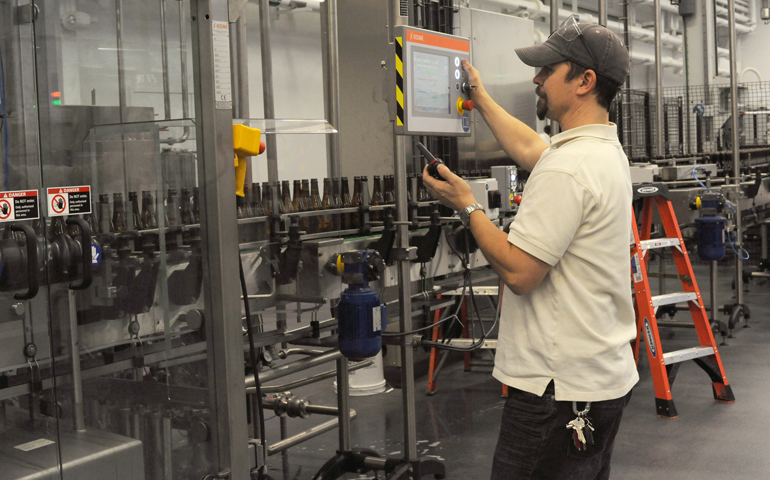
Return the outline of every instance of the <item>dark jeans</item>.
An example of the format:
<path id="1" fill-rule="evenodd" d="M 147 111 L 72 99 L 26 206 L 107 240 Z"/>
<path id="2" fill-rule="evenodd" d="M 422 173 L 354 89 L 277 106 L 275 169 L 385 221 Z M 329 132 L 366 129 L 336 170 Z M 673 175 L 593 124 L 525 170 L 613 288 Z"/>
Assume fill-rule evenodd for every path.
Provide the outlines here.
<path id="1" fill-rule="evenodd" d="M 528 480 L 532 479 L 555 480 L 607 480 L 610 474 L 610 459 L 623 411 L 631 396 L 631 392 L 618 399 L 592 403 L 588 417 L 594 427 L 594 445 L 584 452 L 578 451 L 572 441 L 572 430 L 567 430 L 566 425 L 575 418 L 571 401 L 555 401 L 553 382 L 551 382 L 542 397 L 510 387 L 504 409 L 500 433 L 494 457 L 491 480 Z M 578 401 L 578 409 L 582 410 L 585 404 Z"/>

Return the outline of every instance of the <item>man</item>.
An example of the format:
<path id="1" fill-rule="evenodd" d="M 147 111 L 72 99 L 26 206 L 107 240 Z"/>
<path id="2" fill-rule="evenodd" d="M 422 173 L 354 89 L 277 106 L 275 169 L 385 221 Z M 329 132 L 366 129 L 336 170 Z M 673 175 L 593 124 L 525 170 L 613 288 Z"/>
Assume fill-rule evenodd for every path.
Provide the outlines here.
<path id="1" fill-rule="evenodd" d="M 531 173 L 508 236 L 480 211 L 467 183 L 442 165 L 438 171 L 447 182 L 436 180 L 423 171 L 424 183 L 443 204 L 460 211 L 489 263 L 505 284 L 494 377 L 510 387 L 493 464 L 492 479 L 608 479 L 611 455 L 621 416 L 638 376 L 629 342 L 636 336 L 630 285 L 629 248 L 632 192 L 627 159 L 618 140 L 616 126 L 609 122 L 608 108 L 629 70 L 629 53 L 619 38 L 604 27 L 568 21 L 542 45 L 515 50 L 524 63 L 541 69 L 535 78 L 538 116 L 558 121 L 564 132 L 554 135 L 549 148 L 536 132 L 504 111 L 485 91 L 478 72 L 464 59 L 463 65 L 475 90 L 471 97 L 507 155 Z M 580 442 L 575 431 L 566 425 L 582 414 L 591 424 L 594 444 Z"/>

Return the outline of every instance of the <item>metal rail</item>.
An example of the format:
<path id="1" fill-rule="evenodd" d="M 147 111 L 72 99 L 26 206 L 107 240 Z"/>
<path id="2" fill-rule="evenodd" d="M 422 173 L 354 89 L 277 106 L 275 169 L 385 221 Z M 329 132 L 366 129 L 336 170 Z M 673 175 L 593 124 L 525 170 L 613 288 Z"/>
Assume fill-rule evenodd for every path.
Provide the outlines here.
<path id="1" fill-rule="evenodd" d="M 740 157 L 740 126 L 738 108 L 738 90 L 737 83 L 738 79 L 737 62 L 735 20 L 735 0 L 728 0 L 729 13 L 729 39 L 730 61 L 730 86 L 732 121 L 733 125 L 732 132 L 733 176 L 735 187 L 735 201 L 737 209 L 735 216 L 736 234 L 735 249 L 740 252 L 742 241 L 742 221 L 739 203 L 741 192 Z M 735 289 L 736 295 L 736 304 L 743 305 L 743 261 L 740 256 L 736 254 L 736 285 Z"/>
<path id="2" fill-rule="evenodd" d="M 262 84 L 264 111 L 264 119 L 274 119 L 275 117 L 273 78 L 273 70 L 271 44 L 270 25 L 269 0 L 259 0 L 260 30 L 260 39 L 262 67 Z M 277 153 L 276 140 L 275 135 L 265 135 L 268 172 L 268 182 L 275 182 L 279 180 L 278 175 Z"/>
<path id="3" fill-rule="evenodd" d="M 663 29 L 660 0 L 654 0 L 654 20 L 655 35 L 654 40 L 656 85 L 655 89 L 656 93 L 656 139 L 657 155 L 661 157 L 665 156 L 664 129 L 664 115 L 663 111 L 664 107 L 662 84 L 662 52 L 661 54 L 662 42 L 661 37 Z"/>
<path id="4" fill-rule="evenodd" d="M 333 419 L 304 431 L 291 437 L 285 439 L 272 445 L 268 446 L 267 451 L 268 457 L 284 451 L 289 448 L 329 431 L 337 427 L 339 423 L 339 419 Z M 348 419 L 349 420 L 355 419 L 357 416 L 356 410 L 350 409 Z"/>

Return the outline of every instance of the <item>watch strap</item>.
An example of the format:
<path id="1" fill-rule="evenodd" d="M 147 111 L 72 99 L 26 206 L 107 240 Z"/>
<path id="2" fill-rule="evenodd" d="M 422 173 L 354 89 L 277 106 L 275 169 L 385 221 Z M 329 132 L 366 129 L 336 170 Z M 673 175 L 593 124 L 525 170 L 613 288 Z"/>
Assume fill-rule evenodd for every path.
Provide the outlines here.
<path id="1" fill-rule="evenodd" d="M 459 214 L 462 224 L 467 227 L 470 222 L 470 217 L 471 213 L 477 210 L 484 210 L 483 206 L 478 203 L 473 203 L 462 210 L 461 210 Z"/>

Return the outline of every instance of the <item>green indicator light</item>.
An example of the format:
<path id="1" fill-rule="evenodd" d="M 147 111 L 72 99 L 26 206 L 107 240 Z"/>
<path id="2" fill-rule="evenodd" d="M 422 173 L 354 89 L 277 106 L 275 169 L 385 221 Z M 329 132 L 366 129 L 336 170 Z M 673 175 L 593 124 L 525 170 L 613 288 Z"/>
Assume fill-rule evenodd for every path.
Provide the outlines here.
<path id="1" fill-rule="evenodd" d="M 61 101 L 59 100 L 54 100 L 53 102 L 52 100 L 52 105 L 61 105 Z"/>

